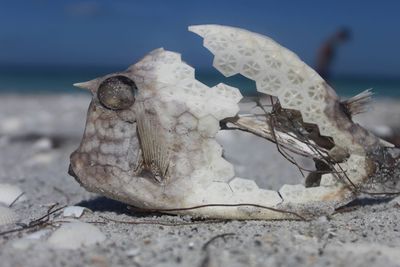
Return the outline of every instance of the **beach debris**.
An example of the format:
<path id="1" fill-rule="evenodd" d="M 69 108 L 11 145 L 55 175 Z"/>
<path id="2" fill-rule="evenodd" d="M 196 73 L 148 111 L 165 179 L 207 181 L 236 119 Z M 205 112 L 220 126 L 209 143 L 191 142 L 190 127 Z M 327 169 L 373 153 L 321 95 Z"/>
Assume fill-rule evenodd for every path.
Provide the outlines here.
<path id="1" fill-rule="evenodd" d="M 58 154 L 55 152 L 39 152 L 34 154 L 29 158 L 27 159 L 26 163 L 28 166 L 43 165 L 49 164 L 55 160 L 57 158 Z"/>
<path id="2" fill-rule="evenodd" d="M 0 236 L 5 236 L 13 233 L 22 232 L 33 228 L 38 229 L 42 229 L 47 226 L 50 225 L 56 225 L 60 223 L 61 222 L 58 222 L 54 221 L 54 216 L 59 216 L 54 214 L 61 212 L 65 207 L 65 206 L 58 207 L 58 203 L 53 203 L 55 204 L 45 205 L 44 206 L 48 207 L 46 214 L 43 215 L 36 219 L 31 220 L 29 223 L 24 223 L 18 224 L 16 228 L 10 229 L 0 232 Z M 68 220 L 62 220 L 65 222 Z"/>
<path id="3" fill-rule="evenodd" d="M 26 200 L 26 196 L 25 196 L 23 191 L 17 186 L 9 184 L 3 183 L 1 184 L 0 185 L 0 203 L 9 206 L 16 202 Z"/>
<path id="4" fill-rule="evenodd" d="M 18 218 L 17 214 L 11 209 L 0 205 L 0 226 L 5 225 L 12 224 L 16 222 L 17 222 Z"/>
<path id="5" fill-rule="evenodd" d="M 400 160 L 392 153 L 393 145 L 381 139 L 352 121 L 352 116 L 364 110 L 371 96 L 370 90 L 343 101 L 323 79 L 292 52 L 265 36 L 242 29 L 217 25 L 198 25 L 188 29 L 204 38 L 204 46 L 214 54 L 213 66 L 225 76 L 240 74 L 255 82 L 259 94 L 269 99 L 269 105 L 263 104 L 260 97 L 253 100 L 258 108 L 259 114 L 240 114 L 238 102 L 243 98 L 238 89 L 221 83 L 211 88 L 195 79 L 194 69 L 183 61 L 180 54 L 159 48 L 151 52 L 141 60 L 124 71 L 114 73 L 75 85 L 89 90 L 92 94 L 92 101 L 89 107 L 85 132 L 79 148 L 71 155 L 69 173 L 86 189 L 146 210 L 213 218 L 232 219 L 305 219 L 328 215 L 356 198 L 360 193 L 379 195 L 395 194 L 392 188 L 377 192 L 385 184 L 398 185 Z M 222 156 L 222 148 L 215 138 L 218 132 L 225 130 L 245 131 L 274 143 L 282 156 L 297 167 L 305 179 L 302 185 L 283 185 L 278 191 L 262 189 L 252 180 L 235 176 L 233 165 Z M 315 169 L 308 170 L 299 165 L 292 154 L 314 159 Z"/>
<path id="6" fill-rule="evenodd" d="M 42 241 L 51 234 L 52 230 L 50 229 L 42 229 L 35 232 L 29 234 L 23 237 L 12 242 L 12 247 L 16 249 L 23 250 L 24 250 L 28 249 L 37 244 L 37 243 Z"/>
<path id="7" fill-rule="evenodd" d="M 49 236 L 52 231 L 53 230 L 47 229 L 42 229 L 35 232 L 29 234 L 24 237 L 25 239 L 36 240 L 40 240 L 48 236 Z"/>
<path id="8" fill-rule="evenodd" d="M 33 143 L 32 148 L 37 151 L 48 151 L 52 149 L 53 147 L 53 143 L 51 139 L 47 137 L 42 137 Z"/>
<path id="9" fill-rule="evenodd" d="M 76 249 L 93 245 L 100 243 L 106 240 L 106 236 L 95 226 L 91 224 L 87 223 L 79 222 L 72 222 L 70 223 L 65 223 L 51 235 L 47 241 L 52 247 L 62 249 Z"/>
<path id="10" fill-rule="evenodd" d="M 140 254 L 141 251 L 140 248 L 131 248 L 133 249 L 128 249 L 125 253 L 126 256 L 129 257 L 134 257 Z"/>
<path id="11" fill-rule="evenodd" d="M 69 207 L 65 207 L 63 211 L 63 217 L 67 217 L 80 218 L 83 214 L 85 210 L 89 210 L 87 208 L 79 206 L 67 206 Z"/>

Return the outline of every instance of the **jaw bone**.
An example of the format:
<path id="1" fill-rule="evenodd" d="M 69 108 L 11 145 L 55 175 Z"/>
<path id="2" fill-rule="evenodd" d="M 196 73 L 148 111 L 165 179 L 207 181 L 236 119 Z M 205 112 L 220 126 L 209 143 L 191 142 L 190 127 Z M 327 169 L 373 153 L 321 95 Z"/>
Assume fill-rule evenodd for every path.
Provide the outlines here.
<path id="1" fill-rule="evenodd" d="M 294 54 L 266 37 L 241 29 L 215 25 L 203 25 L 188 28 L 204 38 L 204 45 L 215 55 L 214 66 L 227 77 L 239 73 L 255 81 L 259 92 L 274 97 L 280 102 L 276 109 L 298 113 L 297 123 L 302 127 L 312 126 L 317 133 L 317 139 L 311 136 L 305 140 L 293 125 L 283 123 L 279 113 L 265 113 L 265 120 L 261 121 L 254 118 L 237 115 L 239 108 L 237 104 L 241 97 L 238 89 L 222 84 L 209 88 L 195 79 L 193 69 L 182 61 L 179 54 L 159 49 L 154 51 L 129 69 L 139 90 L 135 105 L 155 108 L 155 113 L 164 114 L 158 119 L 161 126 L 159 138 L 163 138 L 167 144 L 180 148 L 180 150 L 169 149 L 168 158 L 171 162 L 168 171 L 177 177 L 168 177 L 163 189 L 139 176 L 131 186 L 132 177 L 121 175 L 119 183 L 104 185 L 78 178 L 83 185 L 111 197 L 139 207 L 171 213 L 217 218 L 238 219 L 298 219 L 332 213 L 334 209 L 346 204 L 357 197 L 359 188 L 377 171 L 376 157 L 380 157 L 383 148 L 379 139 L 354 123 L 343 111 L 338 97 L 325 81 Z M 329 164 L 330 170 L 317 173 L 318 179 L 317 186 L 309 187 L 302 185 L 285 185 L 278 191 L 260 189 L 254 181 L 234 176 L 233 166 L 221 157 L 222 149 L 215 139 L 221 124 L 233 124 L 260 137 L 278 143 L 296 153 L 307 156 Z M 180 106 L 175 103 L 184 103 L 184 113 L 178 112 Z M 171 129 L 171 125 L 175 125 L 172 131 L 168 131 L 162 136 L 164 129 Z M 330 145 L 321 145 L 320 140 L 329 141 Z M 182 114 L 171 119 L 172 113 Z"/>

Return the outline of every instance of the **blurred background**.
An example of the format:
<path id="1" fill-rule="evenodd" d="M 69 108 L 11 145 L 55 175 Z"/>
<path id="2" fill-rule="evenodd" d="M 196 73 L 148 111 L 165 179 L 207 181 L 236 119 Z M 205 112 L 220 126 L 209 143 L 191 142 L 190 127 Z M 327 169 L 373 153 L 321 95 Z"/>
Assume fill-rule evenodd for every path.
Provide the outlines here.
<path id="1" fill-rule="evenodd" d="M 254 83 L 240 76 L 225 78 L 212 67 L 212 54 L 202 46 L 202 38 L 186 30 L 190 24 L 223 24 L 247 29 L 270 37 L 297 54 L 308 64 L 314 68 L 344 97 L 352 96 L 372 87 L 375 94 L 375 100 L 371 105 L 370 111 L 356 116 L 354 120 L 380 137 L 400 147 L 400 0 L 342 0 L 321 1 L 303 0 L 81 0 L 0 0 L 0 199 L 10 198 L 7 205 L 20 219 L 18 226 L 27 230 L 0 239 L 0 266 L 137 266 L 197 266 L 191 263 L 202 257 L 201 266 L 218 264 L 220 256 L 247 265 L 264 262 L 271 265 L 344 265 L 370 266 L 372 262 L 384 262 L 375 266 L 386 266 L 392 257 L 397 261 L 400 245 L 398 215 L 399 200 L 395 202 L 367 199 L 343 209 L 344 213 L 334 218 L 323 216 L 311 224 L 259 224 L 260 228 L 253 222 L 201 226 L 196 224 L 191 228 L 130 225 L 129 220 L 147 221 L 144 213 L 126 209 L 126 205 L 88 192 L 68 174 L 71 153 L 79 147 L 85 127 L 86 114 L 91 98 L 86 90 L 74 88 L 72 84 L 126 69 L 152 50 L 160 47 L 181 53 L 182 59 L 195 68 L 197 79 L 211 86 L 223 82 L 240 88 L 245 96 L 255 95 Z M 218 141 L 224 149 L 223 157 L 235 165 L 236 176 L 254 179 L 261 188 L 278 190 L 284 184 L 305 183 L 296 166 L 285 159 L 273 143 L 241 131 L 220 131 Z M 82 219 L 100 228 L 108 240 L 93 248 L 86 247 L 80 251 L 58 250 L 45 241 L 59 223 L 65 222 L 60 213 L 54 213 L 63 205 L 74 205 L 88 208 L 94 212 L 86 212 Z M 112 163 L 105 150 L 113 150 L 110 138 L 100 138 L 105 146 L 99 149 L 105 153 L 90 152 L 90 167 L 107 158 Z M 207 246 L 216 238 L 215 233 L 224 231 L 237 234 L 230 244 L 222 245 L 214 244 L 209 258 Z M 244 112 L 258 111 L 250 101 L 242 101 L 240 108 Z M 9 213 L 0 212 L 0 223 L 11 221 Z M 302 159 L 298 164 L 310 170 L 310 159 Z M 159 218 L 168 224 L 169 219 L 151 213 L 148 221 Z M 20 188 L 19 192 L 13 197 L 9 185 Z M 178 217 L 170 220 L 171 225 L 181 221 Z M 182 220 L 182 224 L 191 223 L 186 215 Z M 99 141 L 94 135 L 89 145 Z M 107 224 L 106 216 L 115 222 Z M 130 150 L 127 155 L 130 159 L 134 153 Z M 259 238 L 253 233 L 264 232 Z"/>
<path id="2" fill-rule="evenodd" d="M 201 44 L 201 39 L 187 30 L 187 25 L 213 23 L 241 27 L 269 36 L 296 53 L 307 63 L 318 70 L 341 95 L 348 97 L 371 87 L 379 97 L 400 97 L 400 28 L 400 1 L 300 1 L 250 1 L 246 0 L 158 1 L 154 0 L 138 1 L 97 1 L 93 0 L 75 1 L 49 1 L 45 0 L 17 1 L 0 1 L 0 93 L 76 93 L 81 91 L 72 87 L 72 83 L 82 81 L 123 69 L 134 63 L 151 50 L 160 47 L 182 53 L 184 60 L 196 68 L 198 78 L 210 86 L 223 81 L 242 88 L 244 94 L 250 95 L 255 92 L 251 85 L 241 78 L 225 79 L 212 68 L 212 56 Z"/>

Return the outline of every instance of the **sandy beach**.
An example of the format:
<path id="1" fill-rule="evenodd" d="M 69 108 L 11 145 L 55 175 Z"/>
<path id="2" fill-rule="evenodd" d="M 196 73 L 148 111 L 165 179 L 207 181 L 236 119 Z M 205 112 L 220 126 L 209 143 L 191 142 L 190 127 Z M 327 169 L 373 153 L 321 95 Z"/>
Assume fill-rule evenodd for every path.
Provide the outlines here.
<path id="1" fill-rule="evenodd" d="M 51 215 L 48 223 L 6 235 L 0 236 L 0 263 L 1 267 L 16 266 L 211 266 L 400 266 L 400 212 L 400 198 L 384 199 L 362 198 L 329 217 L 322 217 L 312 221 L 230 221 L 207 223 L 186 217 L 156 214 L 145 214 L 129 209 L 124 204 L 88 192 L 67 174 L 70 153 L 78 146 L 83 132 L 87 109 L 90 99 L 89 95 L 50 95 L 32 96 L 0 95 L 0 182 L 18 186 L 23 190 L 25 199 L 12 204 L 12 209 L 18 215 L 20 226 L 46 215 L 49 207 L 57 202 L 55 209 L 67 205 L 77 205 L 89 209 L 78 221 L 93 223 L 107 238 L 99 244 L 73 250 L 54 248 L 46 240 L 64 220 L 60 211 Z M 281 157 L 274 145 L 244 133 L 220 133 L 218 140 L 224 146 L 226 158 L 235 165 L 237 175 L 254 178 L 260 187 L 277 189 L 285 183 L 295 184 L 303 181 L 297 169 Z M 376 99 L 370 111 L 357 117 L 356 121 L 372 131 L 391 140 L 400 132 L 400 100 L 386 99 Z M 45 229 L 41 238 L 26 240 L 27 235 Z M 0 226 L 0 232 L 16 228 L 18 224 Z M 145 224 L 137 222 L 151 221 Z"/>

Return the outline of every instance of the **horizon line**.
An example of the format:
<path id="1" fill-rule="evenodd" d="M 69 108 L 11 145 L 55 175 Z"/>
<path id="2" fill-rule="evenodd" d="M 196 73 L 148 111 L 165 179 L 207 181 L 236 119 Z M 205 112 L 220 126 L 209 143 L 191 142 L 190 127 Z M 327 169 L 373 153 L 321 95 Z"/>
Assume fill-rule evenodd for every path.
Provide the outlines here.
<path id="1" fill-rule="evenodd" d="M 35 68 L 38 72 L 41 67 L 42 72 L 46 68 L 50 69 L 54 71 L 65 69 L 75 69 L 79 70 L 84 68 L 85 69 L 91 69 L 95 70 L 98 69 L 109 70 L 120 71 L 126 69 L 131 65 L 117 64 L 93 64 L 71 63 L 0 63 L 0 70 L 4 71 L 4 69 L 11 68 L 13 69 L 10 71 L 17 71 L 16 69 L 24 70 L 25 69 L 30 69 Z M 342 72 L 338 72 L 332 71 L 332 77 L 351 78 L 363 78 L 368 77 L 371 79 L 378 78 L 393 79 L 395 80 L 400 79 L 400 74 L 396 75 L 396 74 L 370 73 L 360 73 Z M 212 66 L 208 67 L 196 67 L 196 74 L 201 74 L 215 72 L 217 76 L 217 74 L 222 75 Z M 236 75 L 230 76 L 235 77 Z M 39 68 L 39 70 L 36 69 Z"/>

